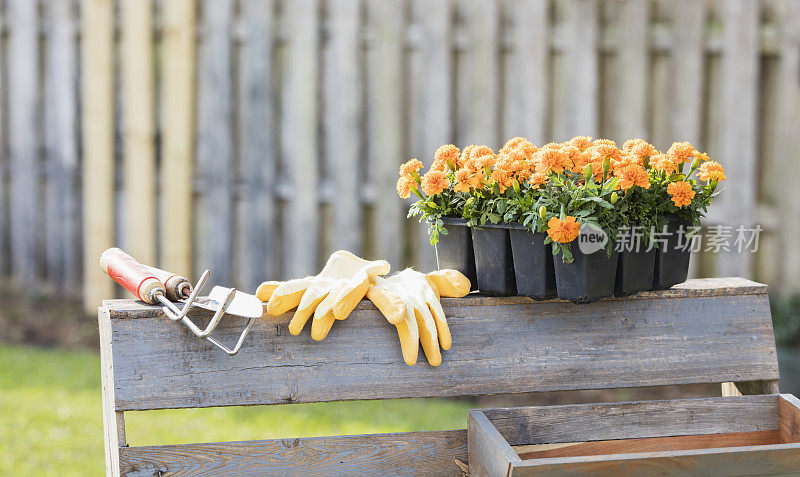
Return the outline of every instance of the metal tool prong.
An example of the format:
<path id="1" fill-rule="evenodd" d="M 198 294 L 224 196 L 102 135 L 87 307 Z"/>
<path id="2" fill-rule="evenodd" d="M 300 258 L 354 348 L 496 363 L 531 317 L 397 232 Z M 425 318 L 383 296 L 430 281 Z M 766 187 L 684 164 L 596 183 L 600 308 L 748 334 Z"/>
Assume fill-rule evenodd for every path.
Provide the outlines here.
<path id="1" fill-rule="evenodd" d="M 204 286 L 210 275 L 210 270 L 205 270 L 196 284 L 188 298 L 184 301 L 184 305 L 178 314 L 176 314 L 166 307 L 164 309 L 165 314 L 173 321 L 180 321 L 186 316 L 192 304 L 195 300 L 203 286 Z"/>
<path id="2" fill-rule="evenodd" d="M 231 289 L 226 298 L 224 302 L 216 311 L 210 322 L 208 324 L 205 330 L 201 331 L 198 329 L 199 334 L 195 333 L 200 337 L 206 337 L 212 333 L 217 326 L 222 317 L 230 304 L 234 298 L 236 293 L 236 289 Z"/>

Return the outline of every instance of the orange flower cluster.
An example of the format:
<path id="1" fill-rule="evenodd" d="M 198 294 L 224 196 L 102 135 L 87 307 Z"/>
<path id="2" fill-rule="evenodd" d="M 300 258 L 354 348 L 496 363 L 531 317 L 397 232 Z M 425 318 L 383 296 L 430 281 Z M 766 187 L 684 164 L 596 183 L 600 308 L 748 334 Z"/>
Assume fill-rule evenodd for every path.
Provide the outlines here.
<path id="1" fill-rule="evenodd" d="M 556 217 L 551 218 L 548 222 L 548 228 L 547 233 L 554 242 L 565 243 L 571 242 L 578 237 L 580 230 L 580 225 L 574 216 L 566 216 L 563 221 Z"/>
<path id="2" fill-rule="evenodd" d="M 695 197 L 696 193 L 692 188 L 691 184 L 685 181 L 678 181 L 676 182 L 672 182 L 667 186 L 667 191 L 672 197 L 674 204 L 678 207 L 686 206 L 690 205 L 693 198 Z"/>

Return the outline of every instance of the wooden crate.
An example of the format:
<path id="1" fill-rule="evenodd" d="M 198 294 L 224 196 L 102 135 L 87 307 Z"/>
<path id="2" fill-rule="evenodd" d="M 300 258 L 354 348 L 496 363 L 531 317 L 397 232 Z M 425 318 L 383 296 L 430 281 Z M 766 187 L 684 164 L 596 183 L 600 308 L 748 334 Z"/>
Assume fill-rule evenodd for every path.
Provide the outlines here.
<path id="1" fill-rule="evenodd" d="M 368 300 L 361 302 L 347 320 L 337 322 L 324 341 L 313 341 L 307 331 L 293 337 L 286 329 L 290 314 L 258 321 L 239 354 L 229 357 L 165 317 L 161 308 L 130 300 L 107 300 L 99 311 L 107 475 L 418 475 L 461 476 L 455 460 L 468 461 L 466 429 L 367 435 L 148 446 L 138 446 L 126 439 L 124 413 L 156 409 L 254 405 L 391 398 L 456 396 L 724 382 L 722 393 L 777 393 L 778 369 L 766 286 L 738 278 L 691 280 L 670 290 L 646 292 L 624 299 L 608 299 L 582 306 L 558 300 L 539 302 L 523 297 L 496 298 L 477 296 L 442 300 L 453 338 L 453 347 L 444 353 L 442 365 L 433 368 L 422 359 L 414 366 L 404 365 L 395 329 Z M 236 340 L 244 321 L 232 318 L 223 320 L 215 333 L 226 344 Z M 210 315 L 198 309 L 191 318 L 203 322 Z"/>
<path id="2" fill-rule="evenodd" d="M 800 400 L 789 394 L 762 395 L 603 404 L 543 406 L 470 410 L 468 420 L 468 444 L 471 476 L 631 475 L 795 475 L 800 473 Z"/>

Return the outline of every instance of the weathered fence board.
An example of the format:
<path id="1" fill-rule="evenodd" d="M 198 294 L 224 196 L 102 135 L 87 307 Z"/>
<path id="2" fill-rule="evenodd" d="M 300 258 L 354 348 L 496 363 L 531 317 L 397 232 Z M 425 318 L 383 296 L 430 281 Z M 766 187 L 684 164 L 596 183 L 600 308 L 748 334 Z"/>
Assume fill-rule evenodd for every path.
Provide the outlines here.
<path id="1" fill-rule="evenodd" d="M 139 258 L 189 276 L 210 267 L 219 281 L 251 290 L 261 280 L 317 272 L 330 248 L 349 248 L 374 258 L 388 258 L 395 270 L 407 264 L 429 269 L 436 263 L 425 225 L 404 218 L 409 202 L 398 199 L 394 190 L 398 164 L 415 156 L 429 164 L 439 144 L 485 142 L 496 148 L 513 135 L 527 136 L 538 144 L 582 134 L 610 136 L 619 141 L 639 135 L 665 150 L 675 140 L 690 140 L 727 166 L 729 179 L 706 224 L 764 225 L 764 250 L 756 254 L 697 254 L 692 261 L 692 274 L 752 274 L 788 293 L 800 287 L 798 190 L 782 172 L 794 166 L 798 119 L 798 65 L 800 4 L 796 1 L 642 1 L 558 0 L 553 2 L 420 0 L 304 2 L 256 0 L 199 3 L 194 0 L 119 2 L 65 0 L 32 2 L 4 1 L 0 57 L 0 152 L 0 269 L 26 282 L 33 278 L 53 290 L 77 291 L 82 268 L 85 272 L 87 309 L 113 291 L 96 266 L 97 254 L 112 243 L 124 246 Z"/>
<path id="2" fill-rule="evenodd" d="M 46 63 L 44 123 L 47 189 L 46 194 L 46 277 L 50 285 L 60 291 L 75 294 L 80 292 L 81 263 L 80 258 L 80 200 L 78 148 L 78 114 L 76 90 L 78 86 L 78 61 L 76 8 L 74 0 L 55 0 L 47 3 L 47 58 Z"/>
<path id="3" fill-rule="evenodd" d="M 28 0 L 13 0 L 8 2 L 9 34 L 9 98 L 10 188 L 9 192 L 11 237 L 11 258 L 12 272 L 24 285 L 33 285 L 39 278 L 42 245 L 41 222 L 42 216 L 33 212 L 44 208 L 40 199 L 38 178 L 39 168 L 39 100 L 37 92 L 38 82 L 38 57 L 37 4 Z"/>
<path id="4" fill-rule="evenodd" d="M 233 254 L 232 256 L 234 216 L 232 187 L 234 174 L 233 125 L 233 106 L 231 72 L 232 57 L 231 48 L 231 29 L 234 3 L 230 0 L 205 0 L 203 4 L 201 25 L 206 35 L 206 39 L 200 51 L 198 66 L 198 100 L 197 171 L 200 182 L 198 193 L 195 233 L 196 252 L 194 270 L 196 275 L 206 268 L 213 270 L 212 281 L 219 284 L 232 283 Z"/>
<path id="5" fill-rule="evenodd" d="M 126 60 L 121 62 L 124 159 L 125 219 L 125 239 L 122 243 L 131 254 L 143 263 L 156 264 L 156 165 L 154 135 L 154 94 L 152 4 L 149 0 L 123 0 L 121 4 L 122 33 L 121 54 Z"/>
<path id="6" fill-rule="evenodd" d="M 98 267 L 98 258 L 102 252 L 114 244 L 114 126 L 113 79 L 114 13 L 112 0 L 85 0 L 82 5 L 82 55 L 83 143 L 82 185 L 83 197 L 83 262 L 84 282 L 83 291 L 84 303 L 89 307 L 100 303 L 102 299 L 112 295 L 112 283 Z"/>
<path id="7" fill-rule="evenodd" d="M 186 330 L 165 319 L 158 307 L 146 307 L 131 300 L 106 302 L 110 317 L 101 316 L 101 327 L 111 327 L 117 410 L 264 404 L 339 400 L 470 395 L 489 388 L 498 393 L 604 388 L 612 385 L 632 387 L 668 384 L 778 379 L 778 371 L 766 289 L 754 290 L 748 282 L 698 281 L 685 288 L 645 294 L 636 299 L 603 301 L 581 306 L 561 301 L 536 303 L 526 297 L 443 299 L 454 343 L 440 366 L 433 368 L 421 361 L 414 366 L 403 365 L 396 332 L 367 300 L 361 303 L 348 319 L 337 323 L 323 342 L 315 342 L 305 332 L 298 337 L 285 333 L 290 314 L 255 324 L 246 345 L 234 358 L 217 352 L 203 341 L 191 338 Z M 240 330 L 242 320 L 228 320 L 217 327 L 222 341 L 232 341 Z M 702 310 L 704 320 L 697 321 L 697 310 Z M 167 369 L 162 364 L 165 360 L 174 364 Z M 215 381 L 196 378 L 213 375 Z"/>
<path id="8" fill-rule="evenodd" d="M 196 0 L 170 0 L 163 3 L 163 52 L 161 60 L 162 83 L 161 106 L 163 146 L 162 150 L 160 224 L 161 263 L 163 267 L 173 272 L 188 275 L 192 273 L 192 252 L 194 244 L 192 226 L 193 212 L 194 159 L 195 65 L 195 32 Z"/>
<path id="9" fill-rule="evenodd" d="M 240 286 L 253 291 L 261 281 L 277 276 L 277 261 L 275 255 L 276 224 L 275 179 L 276 168 L 275 139 L 273 113 L 274 106 L 273 93 L 276 88 L 273 79 L 274 30 L 276 23 L 273 17 L 274 9 L 274 0 L 247 0 L 242 4 L 244 28 L 242 51 L 240 56 L 241 70 L 239 82 L 239 147 L 241 152 L 240 167 L 240 181 L 244 186 L 237 216 L 240 234 L 237 250 Z"/>
<path id="10" fill-rule="evenodd" d="M 405 216 L 403 204 L 397 197 L 395 189 L 399 164 L 405 161 L 405 138 L 397 131 L 402 131 L 404 123 L 403 105 L 404 92 L 403 88 L 405 4 L 404 0 L 370 0 L 367 4 L 368 24 L 373 34 L 367 54 L 367 75 L 371 80 L 367 82 L 367 105 L 368 157 L 372 159 L 370 168 L 374 194 L 373 255 L 388 260 L 394 270 L 403 266 L 403 221 Z"/>

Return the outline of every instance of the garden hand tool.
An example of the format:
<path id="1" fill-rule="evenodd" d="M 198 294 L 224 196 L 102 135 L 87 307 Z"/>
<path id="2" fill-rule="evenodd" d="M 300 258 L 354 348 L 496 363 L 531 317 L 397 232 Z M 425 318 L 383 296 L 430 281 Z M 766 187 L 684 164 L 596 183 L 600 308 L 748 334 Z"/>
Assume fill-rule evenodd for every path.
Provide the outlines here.
<path id="1" fill-rule="evenodd" d="M 173 321 L 179 321 L 189 328 L 192 333 L 199 337 L 204 338 L 230 355 L 237 354 L 255 319 L 263 315 L 263 306 L 255 296 L 243 293 L 230 288 L 215 286 L 207 297 L 198 297 L 199 292 L 206 282 L 210 274 L 207 269 L 193 289 L 185 278 L 143 265 L 119 248 L 110 248 L 103 253 L 100 259 L 101 267 L 109 276 L 139 299 L 149 304 L 162 304 L 164 313 Z M 226 313 L 250 319 L 232 350 L 210 336 Z M 205 329 L 199 327 L 186 316 L 192 305 L 215 312 Z M 177 302 L 182 296 L 182 307 L 178 307 L 168 298 L 171 294 Z M 158 278 L 160 277 L 170 284 L 170 289 Z M 189 291 L 188 297 L 183 296 Z"/>
<path id="2" fill-rule="evenodd" d="M 471 283 L 463 274 L 455 270 L 440 270 L 427 275 L 408 268 L 388 278 L 375 277 L 373 286 L 368 290 L 366 297 L 373 302 L 390 323 L 394 324 L 397 328 L 404 360 L 409 365 L 414 365 L 417 360 L 420 343 L 431 366 L 438 366 L 441 362 L 442 358 L 439 346 L 445 351 L 451 347 L 452 339 L 443 308 L 439 300 L 440 296 L 453 297 L 462 297 L 469 294 Z"/>
<path id="3" fill-rule="evenodd" d="M 297 309 L 288 327 L 291 334 L 296 335 L 301 332 L 305 324 L 312 315 L 311 335 L 314 340 L 323 340 L 332 326 L 335 319 L 344 320 L 365 295 L 370 285 L 371 277 L 388 273 L 391 267 L 385 260 L 369 261 L 362 259 L 347 251 L 340 250 L 333 253 L 322 270 L 318 275 L 278 283 L 274 282 L 263 283 L 255 294 L 259 298 L 268 300 L 267 310 L 270 315 L 279 315 L 296 307 Z"/>

